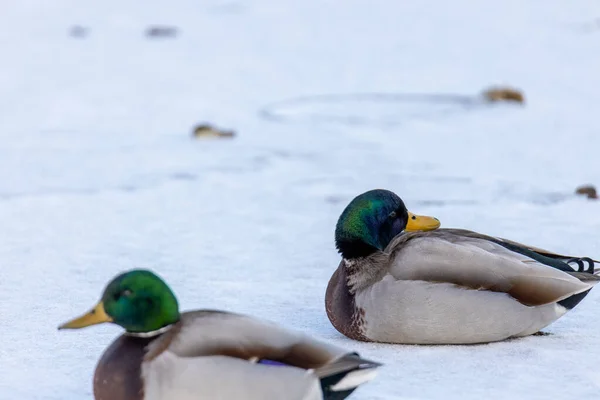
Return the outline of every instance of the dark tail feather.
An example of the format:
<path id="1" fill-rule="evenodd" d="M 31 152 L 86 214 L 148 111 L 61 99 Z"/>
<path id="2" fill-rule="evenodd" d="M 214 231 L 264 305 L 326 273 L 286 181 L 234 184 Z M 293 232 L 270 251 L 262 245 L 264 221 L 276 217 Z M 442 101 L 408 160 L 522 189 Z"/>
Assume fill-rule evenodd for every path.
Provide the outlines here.
<path id="1" fill-rule="evenodd" d="M 576 294 L 558 302 L 561 305 L 569 310 L 573 309 L 574 307 L 578 305 L 589 292 L 591 289 L 588 290 L 577 294 Z"/>
<path id="2" fill-rule="evenodd" d="M 542 249 L 530 248 L 516 242 L 501 238 L 490 238 L 490 240 L 514 252 L 522 254 L 535 260 L 541 263 L 563 271 L 569 273 L 574 271 L 577 272 L 583 272 L 591 274 L 596 274 L 595 266 L 600 263 L 600 261 L 587 257 L 574 257 L 552 253 Z"/>
<path id="3" fill-rule="evenodd" d="M 358 386 L 371 380 L 375 377 L 377 368 L 382 364 L 361 358 L 358 354 L 353 353 L 344 356 L 335 361 L 315 370 L 315 372 L 320 379 L 324 400 L 342 400 L 349 396 Z"/>

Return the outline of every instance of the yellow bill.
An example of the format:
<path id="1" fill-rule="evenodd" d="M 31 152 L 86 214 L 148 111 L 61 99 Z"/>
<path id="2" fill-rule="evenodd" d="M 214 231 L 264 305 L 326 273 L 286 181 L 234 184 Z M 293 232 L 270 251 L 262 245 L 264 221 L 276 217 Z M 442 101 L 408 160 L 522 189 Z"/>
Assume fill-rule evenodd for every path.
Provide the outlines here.
<path id="1" fill-rule="evenodd" d="M 425 216 L 421 216 L 408 212 L 408 222 L 405 231 L 427 231 L 434 230 L 440 227 L 440 222 L 437 218 Z"/>
<path id="2" fill-rule="evenodd" d="M 108 322 L 112 322 L 112 318 L 106 314 L 104 307 L 103 302 L 99 302 L 92 310 L 85 314 L 79 317 L 60 325 L 58 329 L 78 329 L 97 324 Z"/>

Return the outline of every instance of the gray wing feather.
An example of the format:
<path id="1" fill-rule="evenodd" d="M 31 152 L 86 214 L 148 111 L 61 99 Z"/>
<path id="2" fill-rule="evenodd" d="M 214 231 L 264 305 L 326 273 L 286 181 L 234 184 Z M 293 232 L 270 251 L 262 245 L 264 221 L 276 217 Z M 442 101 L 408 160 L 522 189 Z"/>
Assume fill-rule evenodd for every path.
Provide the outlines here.
<path id="1" fill-rule="evenodd" d="M 592 288 L 592 282 L 584 282 L 569 274 L 542 264 L 522 254 L 511 251 L 504 247 L 477 234 L 465 233 L 470 231 L 452 230 L 447 229 L 428 232 L 418 232 L 400 236 L 398 241 L 391 250 L 392 258 L 390 272 L 396 279 L 407 280 L 418 280 L 451 283 L 473 289 L 507 293 L 525 305 L 535 306 L 557 302 L 573 295 Z"/>
<path id="2" fill-rule="evenodd" d="M 306 369 L 320 367 L 348 352 L 344 349 L 316 340 L 300 332 L 283 328 L 275 324 L 243 315 L 229 313 L 200 311 L 183 314 L 181 328 L 168 347 L 169 351 L 183 357 L 193 357 L 221 355 L 249 360 L 267 359 Z"/>

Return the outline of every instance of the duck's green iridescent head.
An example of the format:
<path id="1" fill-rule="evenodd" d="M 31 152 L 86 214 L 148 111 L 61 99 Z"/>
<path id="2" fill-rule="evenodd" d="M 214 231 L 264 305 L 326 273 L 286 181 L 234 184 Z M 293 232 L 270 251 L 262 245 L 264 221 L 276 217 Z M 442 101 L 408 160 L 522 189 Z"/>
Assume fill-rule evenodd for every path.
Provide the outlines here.
<path id="1" fill-rule="evenodd" d="M 156 331 L 179 320 L 180 316 L 177 299 L 166 283 L 159 277 L 149 270 L 132 270 L 116 276 L 105 288 L 101 301 L 87 314 L 61 325 L 58 329 L 75 329 L 106 322 L 112 322 L 124 328 L 127 332 L 136 333 L 146 333 Z"/>
<path id="2" fill-rule="evenodd" d="M 376 189 L 364 193 L 354 198 L 344 210 L 338 220 L 335 233 L 336 247 L 345 259 L 365 257 L 377 251 L 383 251 L 394 237 L 404 231 L 424 231 L 436 229 L 440 226 L 440 222 L 435 218 L 415 215 L 409 212 L 400 197 L 388 190 Z"/>

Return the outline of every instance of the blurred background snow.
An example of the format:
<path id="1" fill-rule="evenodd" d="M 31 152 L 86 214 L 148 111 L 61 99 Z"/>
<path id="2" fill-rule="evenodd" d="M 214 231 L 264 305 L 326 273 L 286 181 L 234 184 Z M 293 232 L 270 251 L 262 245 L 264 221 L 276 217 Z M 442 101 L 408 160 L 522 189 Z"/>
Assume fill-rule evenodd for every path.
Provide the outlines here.
<path id="1" fill-rule="evenodd" d="M 100 326 L 77 332 L 57 332 L 57 324 L 88 309 L 99 297 L 106 283 L 120 271 L 136 267 L 152 268 L 169 282 L 184 309 L 221 308 L 266 318 L 344 346 L 386 364 L 376 380 L 357 391 L 355 399 L 587 399 L 600 397 L 597 362 L 600 358 L 600 291 L 594 291 L 572 312 L 545 330 L 552 334 L 487 345 L 424 347 L 357 343 L 343 337 L 330 324 L 324 312 L 324 287 L 340 261 L 333 244 L 333 229 L 340 212 L 355 195 L 373 188 L 387 188 L 399 194 L 413 212 L 437 216 L 445 227 L 463 227 L 563 252 L 599 257 L 600 203 L 573 196 L 576 185 L 600 182 L 597 106 L 600 102 L 600 4 L 590 0 L 477 2 L 468 0 L 407 2 L 339 0 L 119 1 L 18 0 L 1 6 L 0 150 L 0 399 L 91 399 L 92 373 L 102 351 L 121 330 L 115 326 Z M 394 101 L 385 99 L 320 101 L 309 96 L 367 93 L 404 93 L 475 96 L 485 87 L 504 83 L 523 89 L 527 104 L 466 107 L 460 105 Z M 194 124 L 208 122 L 238 132 L 233 140 L 192 141 L 190 134 Z M 148 37 L 145 30 L 155 25 L 175 28 L 174 37 Z M 266 118 L 265 110 L 277 112 L 280 118 Z"/>

